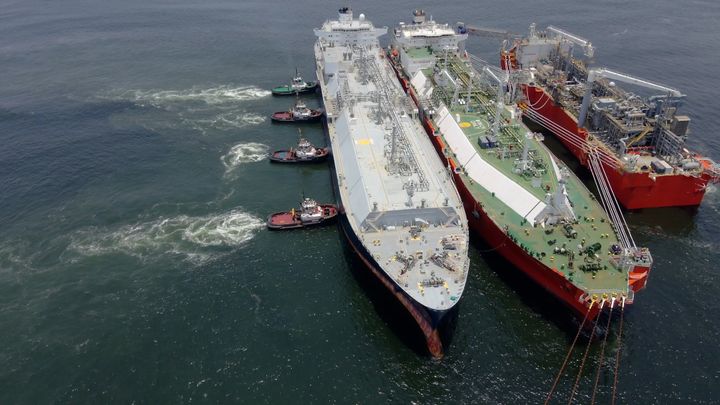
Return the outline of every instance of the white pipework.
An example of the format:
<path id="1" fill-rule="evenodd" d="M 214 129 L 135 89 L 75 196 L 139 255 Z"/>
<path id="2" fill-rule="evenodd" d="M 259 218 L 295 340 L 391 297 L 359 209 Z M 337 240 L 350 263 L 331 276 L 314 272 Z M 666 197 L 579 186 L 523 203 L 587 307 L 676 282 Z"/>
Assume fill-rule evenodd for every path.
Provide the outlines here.
<path id="1" fill-rule="evenodd" d="M 592 58 L 594 54 L 594 48 L 590 41 L 553 26 L 548 26 L 547 30 L 557 35 L 570 41 L 583 47 L 584 52 L 586 56 Z"/>
<path id="2" fill-rule="evenodd" d="M 585 85 L 586 87 L 578 120 L 578 125 L 584 128 L 586 120 L 590 102 L 592 98 L 592 85 L 595 80 L 599 78 L 607 78 L 617 80 L 628 83 L 651 89 L 663 91 L 673 97 L 679 98 L 683 96 L 681 92 L 675 89 L 634 77 L 624 74 L 616 72 L 604 68 L 590 69 Z"/>
<path id="3" fill-rule="evenodd" d="M 504 84 L 502 80 L 487 66 L 482 69 L 498 83 L 498 88 L 496 104 L 496 114 L 495 119 L 493 123 L 492 129 L 493 137 L 497 138 L 500 124 L 502 119 L 502 113 L 504 106 Z"/>
<path id="4" fill-rule="evenodd" d="M 648 88 L 662 91 L 668 93 L 673 97 L 682 97 L 682 93 L 675 89 L 624 74 L 612 71 L 604 68 L 598 69 L 591 69 L 588 75 L 587 83 L 591 83 L 598 78 L 608 78 Z"/>

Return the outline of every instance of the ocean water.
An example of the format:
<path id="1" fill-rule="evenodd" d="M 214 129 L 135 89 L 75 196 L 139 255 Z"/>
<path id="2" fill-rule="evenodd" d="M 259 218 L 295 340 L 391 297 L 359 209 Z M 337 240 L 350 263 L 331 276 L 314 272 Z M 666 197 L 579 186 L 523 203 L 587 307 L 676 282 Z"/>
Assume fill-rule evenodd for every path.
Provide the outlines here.
<path id="1" fill-rule="evenodd" d="M 327 167 L 275 167 L 264 158 L 270 149 L 290 146 L 297 138 L 296 128 L 270 124 L 268 113 L 289 107 L 293 100 L 271 97 L 268 89 L 289 79 L 296 66 L 309 78 L 313 73 L 312 31 L 344 5 L 325 2 L 191 1 L 0 1 L 0 381 L 0 403 L 376 403 L 535 403 L 543 401 L 574 335 L 574 328 L 559 315 L 556 303 L 531 287 L 477 242 L 473 248 L 471 274 L 459 312 L 452 343 L 441 362 L 422 355 L 364 281 L 335 227 L 288 233 L 268 233 L 262 224 L 268 213 L 293 207 L 303 193 L 324 201 L 333 198 Z M 649 210 L 626 213 L 637 243 L 650 247 L 656 261 L 648 286 L 626 313 L 622 345 L 611 335 L 597 396 L 600 402 L 610 402 L 615 354 L 621 346 L 618 397 L 621 403 L 711 403 L 720 401 L 719 305 L 720 195 L 713 186 L 700 208 Z M 572 1 L 476 3 L 386 2 L 371 0 L 351 4 L 379 26 L 409 20 L 413 8 L 423 7 L 437 19 L 526 32 L 528 24 L 556 25 L 593 40 L 599 64 L 679 88 L 689 96 L 684 110 L 692 117 L 690 147 L 720 160 L 717 105 L 720 6 L 716 1 Z M 582 403 L 590 400 L 600 345 L 593 345 L 577 397 Z M 574 356 L 556 394 L 559 402 L 567 399 L 581 356 Z M 468 48 L 488 59 L 495 58 L 499 43 L 475 37 Z M 303 133 L 316 143 L 323 143 L 321 127 L 307 125 Z"/>

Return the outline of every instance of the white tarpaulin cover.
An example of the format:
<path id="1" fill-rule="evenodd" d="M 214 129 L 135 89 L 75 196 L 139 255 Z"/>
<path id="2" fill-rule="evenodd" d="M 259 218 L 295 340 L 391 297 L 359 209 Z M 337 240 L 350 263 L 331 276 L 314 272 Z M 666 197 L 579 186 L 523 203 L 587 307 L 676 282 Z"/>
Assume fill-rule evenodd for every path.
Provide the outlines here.
<path id="1" fill-rule="evenodd" d="M 545 208 L 546 204 L 509 178 L 477 154 L 474 146 L 464 133 L 446 107 L 442 106 L 438 114 L 438 124 L 449 147 L 456 156 L 457 163 L 466 170 L 468 175 L 477 183 L 489 191 L 495 193 L 495 197 L 501 200 L 519 215 L 526 218 L 530 223 L 534 222 L 536 216 Z"/>

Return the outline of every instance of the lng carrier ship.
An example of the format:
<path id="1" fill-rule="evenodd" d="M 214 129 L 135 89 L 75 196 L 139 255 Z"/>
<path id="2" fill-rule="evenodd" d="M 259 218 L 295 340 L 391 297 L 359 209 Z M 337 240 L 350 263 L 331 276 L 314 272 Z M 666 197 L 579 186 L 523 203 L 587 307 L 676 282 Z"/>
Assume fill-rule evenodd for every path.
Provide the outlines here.
<path id="1" fill-rule="evenodd" d="M 601 171 L 596 176 L 602 201 L 596 199 L 559 159 L 552 155 L 541 141 L 541 135 L 532 133 L 522 124 L 520 111 L 509 95 L 507 74 L 464 52 L 467 30 L 461 24 L 457 28 L 427 20 L 423 10 L 415 10 L 412 24 L 402 24 L 395 29 L 390 52 L 398 77 L 418 107 L 421 121 L 438 154 L 450 169 L 463 201 L 471 229 L 499 254 L 581 316 L 595 318 L 605 306 L 632 304 L 634 293 L 645 286 L 652 261 L 649 251 L 636 246 Z M 593 153 L 593 162 L 597 163 L 598 157 Z"/>
<path id="2" fill-rule="evenodd" d="M 545 31 L 537 31 L 533 23 L 527 37 L 514 42 L 511 48 L 501 53 L 501 66 L 514 72 L 525 98 L 519 103 L 526 117 L 550 131 L 575 155 L 584 166 L 589 167 L 588 153 L 592 149 L 600 153 L 602 167 L 618 200 L 627 209 L 679 206 L 695 206 L 700 204 L 709 183 L 716 183 L 720 178 L 720 168 L 711 160 L 685 148 L 690 118 L 677 112 L 685 97 L 676 89 L 603 68 L 589 68 L 587 63 L 593 56 L 595 50 L 589 41 L 550 25 Z M 648 90 L 655 95 L 646 98 L 621 88 L 618 81 Z M 583 56 L 575 58 L 574 49 L 582 49 Z"/>
<path id="3" fill-rule="evenodd" d="M 417 120 L 417 110 L 398 83 L 377 38 L 387 32 L 387 28 L 377 28 L 361 14 L 354 19 L 351 8 L 339 9 L 338 19 L 325 22 L 322 27 L 314 31 L 318 39 L 315 45 L 316 68 L 326 115 L 324 125 L 332 151 L 333 182 L 340 215 L 341 227 L 350 245 L 371 272 L 402 304 L 412 316 L 424 334 L 430 354 L 441 357 L 443 350 L 438 329 L 461 298 L 466 282 L 469 268 L 467 219 L 458 193 L 448 172 L 436 155 L 432 145 Z"/>

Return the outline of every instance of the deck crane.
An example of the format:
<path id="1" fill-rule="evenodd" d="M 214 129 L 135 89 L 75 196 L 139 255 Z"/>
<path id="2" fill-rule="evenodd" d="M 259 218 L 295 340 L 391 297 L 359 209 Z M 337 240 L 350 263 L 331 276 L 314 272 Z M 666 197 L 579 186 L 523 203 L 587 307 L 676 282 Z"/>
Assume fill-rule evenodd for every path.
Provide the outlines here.
<path id="1" fill-rule="evenodd" d="M 664 92 L 671 98 L 680 99 L 684 97 L 682 93 L 675 89 L 634 77 L 624 74 L 616 72 L 603 68 L 598 68 L 589 70 L 585 85 L 586 87 L 578 119 L 578 124 L 585 128 L 587 115 L 592 96 L 593 83 L 596 79 L 603 78 L 613 79 L 647 88 Z"/>
<path id="2" fill-rule="evenodd" d="M 546 28 L 546 31 L 550 37 L 551 36 L 559 37 L 564 40 L 571 42 L 572 44 L 579 45 L 583 50 L 584 55 L 591 59 L 594 55 L 594 48 L 590 41 L 570 33 L 562 29 L 555 27 L 551 25 Z M 530 36 L 533 37 L 537 35 L 535 29 L 535 24 L 531 24 L 530 29 Z M 573 47 L 572 49 L 572 45 L 568 53 L 572 55 Z"/>

